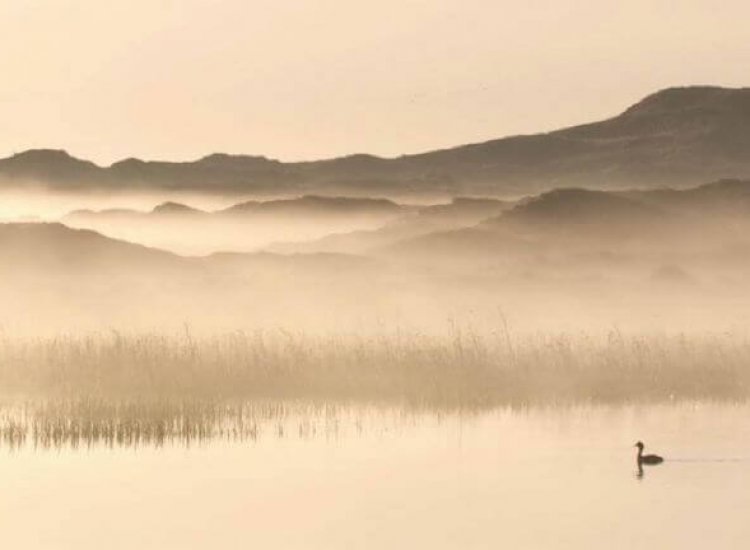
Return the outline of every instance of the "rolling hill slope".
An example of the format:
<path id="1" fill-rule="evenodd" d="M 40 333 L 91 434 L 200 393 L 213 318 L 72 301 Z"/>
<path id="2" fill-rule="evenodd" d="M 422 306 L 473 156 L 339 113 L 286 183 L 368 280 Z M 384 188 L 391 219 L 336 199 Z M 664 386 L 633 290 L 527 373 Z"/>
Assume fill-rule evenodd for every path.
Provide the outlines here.
<path id="1" fill-rule="evenodd" d="M 0 178 L 4 187 L 39 185 L 60 191 L 87 190 L 224 193 L 240 195 L 334 193 L 359 196 L 421 194 L 516 196 L 572 186 L 605 189 L 673 187 L 684 188 L 721 178 L 750 178 L 750 88 L 689 87 L 667 89 L 651 95 L 610 119 L 542 134 L 517 136 L 426 153 L 395 158 L 355 155 L 322 161 L 286 163 L 257 156 L 214 154 L 192 162 L 149 162 L 131 158 L 104 168 L 72 157 L 65 152 L 49 150 L 28 151 L 0 161 Z"/>

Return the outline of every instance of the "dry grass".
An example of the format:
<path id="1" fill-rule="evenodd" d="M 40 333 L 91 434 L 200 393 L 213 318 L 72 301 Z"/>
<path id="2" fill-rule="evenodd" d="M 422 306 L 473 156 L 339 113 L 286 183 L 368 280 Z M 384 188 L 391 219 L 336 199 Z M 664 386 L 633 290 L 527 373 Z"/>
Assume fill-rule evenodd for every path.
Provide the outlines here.
<path id="1" fill-rule="evenodd" d="M 0 338 L 0 443 L 8 447 L 117 446 L 160 445 L 177 442 L 187 445 L 218 438 L 255 439 L 262 430 L 281 436 L 291 430 L 301 436 L 327 432 L 343 416 L 365 410 L 412 412 L 460 411 L 472 413 L 500 406 L 514 407 L 636 403 L 687 400 L 745 401 L 750 395 L 750 341 L 728 334 L 693 336 L 624 336 L 616 331 L 600 337 L 576 335 L 513 337 L 506 331 L 485 334 L 455 329 L 448 337 L 399 332 L 374 336 L 338 335 L 320 337 L 284 332 L 235 333 L 197 338 L 187 333 L 178 336 L 110 333 L 48 339 Z"/>
<path id="2" fill-rule="evenodd" d="M 111 333 L 47 339 L 0 338 L 0 385 L 7 394 L 38 398 L 93 398 L 112 399 L 151 398 L 213 400 L 235 399 L 304 400 L 323 402 L 370 402 L 450 407 L 488 407 L 507 404 L 655 401 L 673 399 L 745 399 L 750 393 L 750 341 L 730 335 L 678 336 L 625 336 L 616 332 L 600 337 L 581 335 L 542 335 L 512 338 L 506 331 L 487 334 L 455 329 L 447 338 L 400 332 L 372 336 L 338 335 L 315 337 L 285 332 L 234 333 L 211 337 Z"/>

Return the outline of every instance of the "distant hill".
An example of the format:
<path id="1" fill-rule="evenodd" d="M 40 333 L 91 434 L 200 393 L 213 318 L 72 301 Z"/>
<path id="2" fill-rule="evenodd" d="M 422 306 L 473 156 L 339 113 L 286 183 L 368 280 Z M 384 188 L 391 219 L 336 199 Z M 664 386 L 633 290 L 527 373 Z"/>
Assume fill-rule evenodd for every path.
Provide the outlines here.
<path id="1" fill-rule="evenodd" d="M 58 223 L 0 223 L 0 264 L 3 270 L 14 271 L 22 267 L 65 269 L 74 271 L 106 268 L 115 270 L 122 269 L 126 270 L 145 266 L 162 268 L 181 267 L 183 259 L 170 253 L 123 241 L 109 238 L 91 230 L 73 229 Z"/>
<path id="2" fill-rule="evenodd" d="M 68 190 L 89 189 L 107 185 L 109 180 L 105 170 L 91 162 L 74 158 L 64 151 L 52 150 L 29 150 L 4 159 L 0 160 L 0 179 L 5 180 L 5 185 L 12 183 L 18 183 L 47 186 L 64 191 Z"/>
<path id="3" fill-rule="evenodd" d="M 573 188 L 550 191 L 517 206 L 496 220 L 505 223 L 537 224 L 545 226 L 550 231 L 559 231 L 569 225 L 585 225 L 598 224 L 607 227 L 615 224 L 637 226 L 661 217 L 662 213 L 659 208 L 636 199 L 609 192 Z"/>
<path id="4" fill-rule="evenodd" d="M 418 218 L 422 220 L 429 220 L 437 222 L 477 222 L 490 217 L 495 216 L 512 207 L 512 202 L 489 198 L 455 197 L 447 204 L 437 204 L 423 207 L 418 210 Z"/>
<path id="5" fill-rule="evenodd" d="M 339 197 L 330 197 L 307 195 L 293 199 L 285 199 L 266 201 L 248 201 L 235 205 L 216 213 L 226 215 L 255 215 L 279 217 L 293 216 L 328 217 L 345 217 L 360 216 L 369 217 L 394 216 L 404 211 L 406 208 L 392 201 L 384 199 Z"/>
<path id="6" fill-rule="evenodd" d="M 161 250 L 107 237 L 94 231 L 71 228 L 59 223 L 0 223 L 0 272 L 16 272 L 22 269 L 35 269 L 45 276 L 58 275 L 63 272 L 75 274 L 84 273 L 119 273 L 124 277 L 153 270 L 167 271 L 180 276 L 210 273 L 235 272 L 240 268 L 246 271 L 263 270 L 286 271 L 297 268 L 306 273 L 313 271 L 334 273 L 343 270 L 370 268 L 374 265 L 372 259 L 342 254 L 297 254 L 283 255 L 267 253 L 220 253 L 197 257 L 185 257 Z"/>
<path id="7" fill-rule="evenodd" d="M 637 192 L 600 191 L 571 188 L 554 190 L 520 202 L 505 212 L 471 227 L 435 232 L 401 240 L 385 247 L 381 252 L 410 256 L 424 254 L 452 258 L 467 254 L 484 255 L 488 258 L 503 258 L 497 254 L 535 255 L 579 252 L 589 254 L 620 254 L 629 251 L 645 255 L 656 250 L 666 256 L 680 249 L 697 253 L 711 247 L 731 255 L 731 250 L 744 250 L 750 242 L 750 180 L 723 180 L 685 190 L 662 189 Z"/>
<path id="8" fill-rule="evenodd" d="M 646 191 L 633 191 L 622 194 L 648 204 L 655 204 L 670 210 L 678 210 L 703 216 L 717 214 L 727 217 L 739 216 L 745 218 L 750 217 L 750 180 L 726 179 L 685 190 L 667 189 L 661 189 Z"/>
<path id="9" fill-rule="evenodd" d="M 199 210 L 181 203 L 171 202 L 162 203 L 149 211 L 126 209 L 82 210 L 72 211 L 60 220 L 67 225 L 99 231 L 109 236 L 190 255 L 198 255 L 221 251 L 248 252 L 257 250 L 277 241 L 293 241 L 317 239 L 332 233 L 376 228 L 416 211 L 415 207 L 398 204 L 389 200 L 368 198 L 328 197 L 308 195 L 296 198 L 261 201 L 244 201 L 228 208 L 211 211 Z"/>
<path id="10" fill-rule="evenodd" d="M 360 254 L 395 243 L 401 240 L 431 233 L 475 225 L 485 220 L 496 216 L 512 207 L 514 203 L 495 199 L 456 197 L 448 204 L 439 204 L 416 207 L 408 211 L 402 216 L 378 228 L 374 229 L 335 233 L 313 241 L 290 243 L 276 243 L 270 250 L 285 252 L 303 252 L 308 253 L 319 252 Z"/>
<path id="11" fill-rule="evenodd" d="M 158 215 L 175 216 L 173 215 L 182 216 L 188 216 L 205 214 L 206 212 L 193 208 L 184 204 L 173 202 L 165 202 L 158 205 L 152 210 L 151 214 Z"/>
<path id="12" fill-rule="evenodd" d="M 60 151 L 46 150 L 28 151 L 0 161 L 0 178 L 5 186 L 41 185 L 60 191 L 75 189 L 145 191 L 181 191 L 244 194 L 309 194 L 382 195 L 429 194 L 505 196 L 531 194 L 562 187 L 582 187 L 606 189 L 674 187 L 683 188 L 718 179 L 750 177 L 750 88 L 689 87 L 671 88 L 655 93 L 608 120 L 541 134 L 510 137 L 438 151 L 387 159 L 363 154 L 321 161 L 285 163 L 263 157 L 214 154 L 193 162 L 149 162 L 131 158 L 103 168 Z"/>
<path id="13" fill-rule="evenodd" d="M 104 220 L 151 219 L 187 218 L 196 221 L 194 216 L 200 216 L 201 220 L 248 220 L 268 218 L 282 219 L 287 218 L 364 218 L 389 219 L 406 212 L 409 208 L 385 199 L 313 196 L 309 195 L 297 198 L 262 201 L 245 201 L 221 210 L 209 212 L 193 208 L 182 203 L 170 202 L 161 203 L 148 212 L 129 209 L 75 210 L 64 217 L 65 221 Z"/>

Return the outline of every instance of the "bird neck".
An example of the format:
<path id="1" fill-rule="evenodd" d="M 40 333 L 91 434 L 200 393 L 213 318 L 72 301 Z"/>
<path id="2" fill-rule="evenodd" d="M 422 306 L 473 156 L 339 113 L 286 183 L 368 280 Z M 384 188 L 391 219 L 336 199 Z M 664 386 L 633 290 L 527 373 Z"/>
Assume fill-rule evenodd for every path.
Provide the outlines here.
<path id="1" fill-rule="evenodd" d="M 643 447 L 638 447 L 638 458 L 641 458 L 643 454 Z"/>

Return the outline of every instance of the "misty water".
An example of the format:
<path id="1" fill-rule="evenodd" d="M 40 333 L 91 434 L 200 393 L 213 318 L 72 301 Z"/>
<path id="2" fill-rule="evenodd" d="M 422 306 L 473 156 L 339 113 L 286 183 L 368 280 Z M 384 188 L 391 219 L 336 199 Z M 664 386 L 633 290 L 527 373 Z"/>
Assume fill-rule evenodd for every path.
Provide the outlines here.
<path id="1" fill-rule="evenodd" d="M 237 430 L 237 420 L 215 417 L 201 437 L 178 435 L 158 440 L 59 438 L 55 444 L 44 444 L 30 436 L 14 446 L 6 439 L 0 452 L 0 529 L 6 547 L 33 549 L 150 548 L 530 548 L 738 548 L 750 533 L 746 519 L 750 510 L 750 405 L 693 402 L 662 405 L 584 406 L 497 410 L 467 413 L 355 407 L 301 411 L 285 410 L 275 418 L 268 406 L 253 430 Z M 667 462 L 638 473 L 633 444 L 642 438 L 648 450 L 664 455 Z"/>

